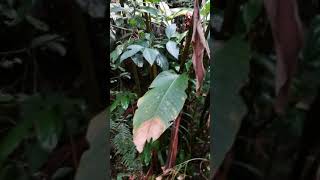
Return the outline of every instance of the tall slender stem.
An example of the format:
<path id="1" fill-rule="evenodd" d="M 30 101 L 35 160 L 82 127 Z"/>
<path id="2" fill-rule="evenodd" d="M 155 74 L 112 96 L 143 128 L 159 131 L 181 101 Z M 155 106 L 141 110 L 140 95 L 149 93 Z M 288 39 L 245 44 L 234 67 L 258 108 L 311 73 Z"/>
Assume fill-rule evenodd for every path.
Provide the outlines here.
<path id="1" fill-rule="evenodd" d="M 191 43 L 193 30 L 193 22 L 190 26 L 190 28 L 187 35 L 185 45 L 183 49 L 183 51 L 180 57 L 179 58 L 180 64 L 179 73 L 182 73 L 184 69 L 184 66 L 186 62 L 187 56 L 188 58 L 189 48 Z"/>

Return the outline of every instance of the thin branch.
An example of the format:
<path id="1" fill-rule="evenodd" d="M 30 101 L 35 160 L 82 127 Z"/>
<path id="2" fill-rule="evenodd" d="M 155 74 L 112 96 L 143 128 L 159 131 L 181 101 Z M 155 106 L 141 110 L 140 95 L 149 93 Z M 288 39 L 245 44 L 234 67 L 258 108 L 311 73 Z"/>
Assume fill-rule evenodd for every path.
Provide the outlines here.
<path id="1" fill-rule="evenodd" d="M 128 31 L 133 32 L 133 30 L 122 27 L 114 25 L 111 24 L 111 26 L 116 28 Z"/>
<path id="2" fill-rule="evenodd" d="M 179 73 L 182 73 L 184 68 L 184 66 L 186 62 L 187 57 L 189 52 L 189 48 L 191 43 L 193 30 L 193 22 L 192 22 L 189 29 L 186 39 L 184 48 L 182 53 L 179 58 L 180 64 Z"/>

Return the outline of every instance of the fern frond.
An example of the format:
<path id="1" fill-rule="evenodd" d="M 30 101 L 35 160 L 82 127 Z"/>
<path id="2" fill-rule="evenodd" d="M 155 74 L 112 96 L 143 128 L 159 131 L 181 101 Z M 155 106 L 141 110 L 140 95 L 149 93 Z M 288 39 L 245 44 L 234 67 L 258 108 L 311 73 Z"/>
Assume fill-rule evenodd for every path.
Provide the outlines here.
<path id="1" fill-rule="evenodd" d="M 138 170 L 136 169 L 141 169 L 141 164 L 137 158 L 136 159 L 136 154 L 137 152 L 133 143 L 132 139 L 132 135 L 129 128 L 127 124 L 122 122 L 114 122 L 112 123 L 111 124 L 111 129 L 115 131 L 115 135 L 111 140 L 111 142 L 113 146 L 115 151 L 115 155 L 119 156 L 123 165 L 124 165 L 129 169 L 133 169 Z"/>

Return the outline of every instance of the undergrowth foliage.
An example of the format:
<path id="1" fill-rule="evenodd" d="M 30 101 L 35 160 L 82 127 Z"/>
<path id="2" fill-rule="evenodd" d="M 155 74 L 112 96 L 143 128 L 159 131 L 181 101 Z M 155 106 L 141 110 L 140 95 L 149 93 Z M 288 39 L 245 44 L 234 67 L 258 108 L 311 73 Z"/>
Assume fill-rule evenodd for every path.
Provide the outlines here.
<path id="1" fill-rule="evenodd" d="M 134 145 L 132 141 L 132 134 L 130 130 L 128 125 L 124 123 L 117 123 L 111 120 L 111 133 L 115 135 L 111 138 L 111 144 L 113 144 L 113 147 L 115 151 L 115 156 L 119 156 L 120 159 L 121 157 L 121 162 L 130 170 L 139 170 L 141 169 L 141 165 L 139 161 L 136 157 L 137 152 Z"/>
<path id="2" fill-rule="evenodd" d="M 111 77 L 111 126 L 112 134 L 111 138 L 112 150 L 111 160 L 113 165 L 112 172 L 113 177 L 121 178 L 126 176 L 132 178 L 159 178 L 208 177 L 209 168 L 208 164 L 209 154 L 208 145 L 202 146 L 209 143 L 208 128 L 207 124 L 209 103 L 204 103 L 204 99 L 209 99 L 208 92 L 209 79 L 207 74 L 210 68 L 209 64 L 210 54 L 207 39 L 209 33 L 210 1 L 167 2 L 163 1 L 139 1 L 123 1 L 111 3 L 110 8 L 111 14 L 110 33 L 114 38 L 110 43 L 113 49 L 110 55 Z M 200 153 L 191 154 L 194 150 Z"/>

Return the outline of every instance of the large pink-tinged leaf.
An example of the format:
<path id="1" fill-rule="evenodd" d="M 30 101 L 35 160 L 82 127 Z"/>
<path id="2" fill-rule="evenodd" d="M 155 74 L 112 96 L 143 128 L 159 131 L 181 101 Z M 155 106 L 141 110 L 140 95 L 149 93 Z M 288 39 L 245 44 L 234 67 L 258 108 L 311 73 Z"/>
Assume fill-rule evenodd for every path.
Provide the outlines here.
<path id="1" fill-rule="evenodd" d="M 298 9 L 297 4 L 295 0 L 264 0 L 264 2 L 269 20 L 271 25 L 275 46 L 277 57 L 276 80 L 276 94 L 277 96 L 275 104 L 275 108 L 276 112 L 281 113 L 283 112 L 288 99 L 288 95 L 290 86 L 290 83 L 296 67 L 298 55 L 303 43 L 303 38 L 301 22 L 298 16 Z"/>
<path id="2" fill-rule="evenodd" d="M 137 148 L 138 152 L 142 152 L 146 141 L 149 142 L 152 138 L 153 140 L 158 139 L 165 129 L 165 125 L 164 124 L 160 118 L 154 118 L 156 119 L 149 120 L 144 122 L 138 129 L 133 132 L 133 141 Z"/>
<path id="3" fill-rule="evenodd" d="M 206 39 L 204 35 L 203 28 L 201 22 L 199 10 L 199 2 L 200 1 L 196 0 L 194 2 L 193 23 L 193 31 L 192 38 L 193 50 L 193 54 L 192 58 L 194 70 L 195 70 L 196 78 L 196 89 L 198 93 L 200 90 L 205 73 L 205 70 L 203 65 L 203 61 L 204 49 L 206 49 L 208 57 L 210 58 L 210 52 Z"/>
<path id="4" fill-rule="evenodd" d="M 145 95 L 138 100 L 137 104 L 138 108 L 135 112 L 133 119 L 133 141 L 139 153 L 143 151 L 146 142 L 154 141 L 158 139 L 165 130 L 172 125 L 172 123 L 178 116 L 184 105 L 187 95 L 185 92 L 188 84 L 188 78 L 186 74 L 179 75 L 174 73 L 173 71 L 163 71 L 158 75 L 149 87 L 150 89 Z"/>

